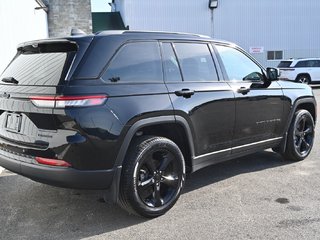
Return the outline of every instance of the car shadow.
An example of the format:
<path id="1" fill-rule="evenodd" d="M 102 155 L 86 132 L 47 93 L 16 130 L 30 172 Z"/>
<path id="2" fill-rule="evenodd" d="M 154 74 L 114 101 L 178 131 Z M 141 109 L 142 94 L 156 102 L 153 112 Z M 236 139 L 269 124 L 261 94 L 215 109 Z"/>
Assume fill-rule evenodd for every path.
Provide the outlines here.
<path id="1" fill-rule="evenodd" d="M 41 239 L 76 239 L 95 236 L 128 227 L 148 221 L 147 219 L 128 214 L 107 199 L 107 205 L 103 198 L 104 191 L 89 191 L 57 188 L 34 182 L 23 177 L 13 174 L 0 177 L 0 227 L 1 237 L 5 239 L 33 239 L 41 236 Z M 196 172 L 188 177 L 184 191 L 186 193 L 240 174 L 264 170 L 281 166 L 290 163 L 285 161 L 277 154 L 265 151 L 205 168 Z"/>
<path id="2" fill-rule="evenodd" d="M 254 172 L 277 167 L 285 165 L 292 163 L 291 161 L 287 161 L 282 158 L 281 155 L 270 151 L 261 151 L 250 155 L 213 165 L 199 170 L 187 176 L 186 185 L 184 191 L 186 193 L 211 184 L 230 178 L 234 176 L 246 173 Z"/>

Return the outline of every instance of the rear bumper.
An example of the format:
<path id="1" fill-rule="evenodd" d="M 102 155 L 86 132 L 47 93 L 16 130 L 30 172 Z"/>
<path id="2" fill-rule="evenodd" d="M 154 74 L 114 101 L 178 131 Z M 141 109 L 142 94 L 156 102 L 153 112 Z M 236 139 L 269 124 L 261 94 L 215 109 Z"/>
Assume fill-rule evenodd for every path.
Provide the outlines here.
<path id="1" fill-rule="evenodd" d="M 14 155 L 14 154 L 5 152 L 0 149 L 0 166 L 1 166 L 11 171 L 29 178 L 38 182 L 60 187 L 70 188 L 85 189 L 108 189 L 112 182 L 115 170 L 114 169 L 106 170 L 91 170 L 87 171 L 77 170 L 72 168 L 58 167 L 53 167 L 37 164 L 30 162 L 22 161 L 13 158 L 9 155 Z M 15 155 L 15 158 L 18 157 L 23 158 L 23 157 Z"/>

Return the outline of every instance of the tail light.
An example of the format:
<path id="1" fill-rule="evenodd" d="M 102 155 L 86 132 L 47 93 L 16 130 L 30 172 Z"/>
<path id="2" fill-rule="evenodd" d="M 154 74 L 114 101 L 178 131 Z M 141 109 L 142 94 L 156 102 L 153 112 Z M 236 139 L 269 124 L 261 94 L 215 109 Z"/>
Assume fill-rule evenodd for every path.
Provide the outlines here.
<path id="1" fill-rule="evenodd" d="M 107 97 L 106 95 L 96 95 L 92 96 L 31 96 L 30 99 L 33 104 L 38 107 L 43 108 L 56 108 L 75 107 L 81 107 L 96 106 L 101 105 L 106 101 Z"/>
<path id="2" fill-rule="evenodd" d="M 39 157 L 35 157 L 35 160 L 40 164 L 52 166 L 65 167 L 71 167 L 71 163 L 70 165 L 69 163 L 62 160 L 52 159 Z"/>

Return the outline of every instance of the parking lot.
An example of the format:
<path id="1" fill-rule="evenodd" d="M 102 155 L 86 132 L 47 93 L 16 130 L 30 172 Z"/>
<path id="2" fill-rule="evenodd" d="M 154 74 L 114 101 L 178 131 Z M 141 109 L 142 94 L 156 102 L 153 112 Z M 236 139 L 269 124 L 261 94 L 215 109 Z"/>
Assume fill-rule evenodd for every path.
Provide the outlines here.
<path id="1" fill-rule="evenodd" d="M 280 156 L 270 151 L 265 151 L 206 168 L 195 173 L 188 178 L 184 192 L 175 206 L 164 216 L 150 220 L 130 215 L 110 202 L 105 203 L 102 197 L 103 191 L 83 191 L 57 188 L 41 184 L 9 172 L 5 171 L 0 174 L 0 239 L 295 239 L 320 239 L 320 174 L 319 125 L 317 125 L 316 140 L 312 153 L 305 161 L 293 163 L 282 160 Z M 320 88 L 314 90 L 320 104 Z M 320 109 L 318 104 L 318 113 Z"/>

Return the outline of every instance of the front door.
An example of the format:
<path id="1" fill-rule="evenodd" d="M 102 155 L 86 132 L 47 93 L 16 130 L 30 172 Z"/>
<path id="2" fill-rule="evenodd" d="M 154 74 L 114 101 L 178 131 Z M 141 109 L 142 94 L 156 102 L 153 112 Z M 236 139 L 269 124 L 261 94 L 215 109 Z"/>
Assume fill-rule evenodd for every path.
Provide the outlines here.
<path id="1" fill-rule="evenodd" d="M 285 123 L 283 117 L 283 102 L 284 100 L 282 90 L 277 82 L 266 83 L 265 79 L 265 75 L 262 68 L 252 59 L 241 50 L 229 46 L 217 45 L 216 48 L 225 71 L 226 79 L 233 90 L 235 95 L 236 107 L 235 127 L 233 136 L 232 153 L 236 153 L 250 150 L 259 147 L 264 148 L 270 144 L 280 141 L 283 133 L 281 128 Z"/>

